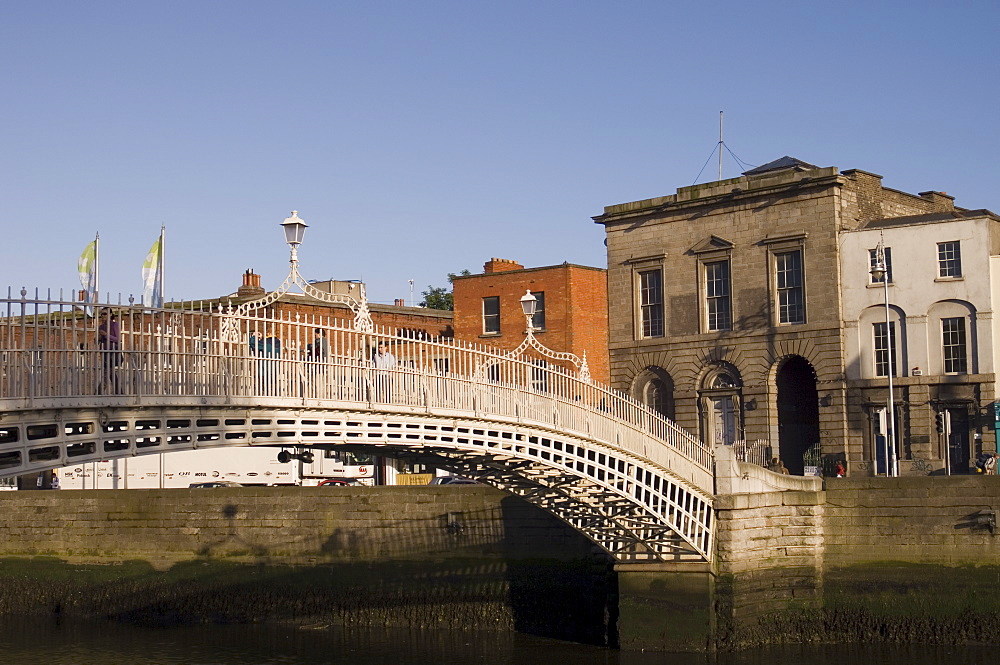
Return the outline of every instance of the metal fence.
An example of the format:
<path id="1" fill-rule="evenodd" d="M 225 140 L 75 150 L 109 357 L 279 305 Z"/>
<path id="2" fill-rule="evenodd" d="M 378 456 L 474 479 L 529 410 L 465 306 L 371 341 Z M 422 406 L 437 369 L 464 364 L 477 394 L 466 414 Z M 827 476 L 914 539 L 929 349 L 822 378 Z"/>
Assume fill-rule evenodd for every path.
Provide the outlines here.
<path id="1" fill-rule="evenodd" d="M 743 462 L 749 462 L 763 467 L 768 468 L 772 459 L 772 449 L 770 444 L 767 440 L 745 441 L 735 441 L 733 445 L 737 460 Z"/>

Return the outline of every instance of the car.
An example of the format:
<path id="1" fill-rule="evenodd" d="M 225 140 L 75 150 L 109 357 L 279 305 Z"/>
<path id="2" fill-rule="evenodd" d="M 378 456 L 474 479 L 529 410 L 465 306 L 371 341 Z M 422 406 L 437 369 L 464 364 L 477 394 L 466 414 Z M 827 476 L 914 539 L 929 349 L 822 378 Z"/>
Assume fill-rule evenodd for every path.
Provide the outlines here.
<path id="1" fill-rule="evenodd" d="M 481 484 L 474 480 L 460 476 L 440 476 L 432 479 L 429 484 L 434 485 L 469 484 Z"/>
<path id="2" fill-rule="evenodd" d="M 232 487 L 243 487 L 242 484 L 230 481 L 209 481 L 207 482 L 193 483 L 189 485 L 189 488 L 209 488 Z"/>
<path id="3" fill-rule="evenodd" d="M 360 484 L 356 480 L 352 479 L 332 478 L 328 478 L 318 483 L 318 486 L 356 486 Z"/>

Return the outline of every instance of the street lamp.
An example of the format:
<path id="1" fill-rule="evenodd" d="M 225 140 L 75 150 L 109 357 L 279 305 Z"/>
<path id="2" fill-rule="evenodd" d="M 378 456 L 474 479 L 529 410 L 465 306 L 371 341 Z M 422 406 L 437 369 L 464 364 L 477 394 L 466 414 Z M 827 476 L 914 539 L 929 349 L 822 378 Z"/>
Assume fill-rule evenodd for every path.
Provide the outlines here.
<path id="1" fill-rule="evenodd" d="M 293 210 L 290 217 L 286 218 L 281 224 L 285 235 L 285 240 L 290 248 L 290 264 L 297 264 L 297 248 L 302 242 L 305 230 L 307 227 L 306 223 L 298 217 L 298 212 Z"/>
<path id="2" fill-rule="evenodd" d="M 883 282 L 884 294 L 887 358 L 888 398 L 887 402 L 888 414 L 887 430 L 885 434 L 885 446 L 886 475 L 898 476 L 895 437 L 895 422 L 893 377 L 894 373 L 893 360 L 894 347 L 893 343 L 888 290 L 889 274 L 886 266 L 883 240 L 880 239 L 876 252 L 875 262 L 869 270 L 874 282 Z M 890 436 L 892 443 L 890 447 Z"/>
<path id="3" fill-rule="evenodd" d="M 537 303 L 537 298 L 528 290 L 525 295 L 521 297 L 520 301 L 523 312 L 526 319 L 526 331 L 529 336 L 533 334 L 533 330 L 534 328 L 532 319 L 536 311 Z"/>

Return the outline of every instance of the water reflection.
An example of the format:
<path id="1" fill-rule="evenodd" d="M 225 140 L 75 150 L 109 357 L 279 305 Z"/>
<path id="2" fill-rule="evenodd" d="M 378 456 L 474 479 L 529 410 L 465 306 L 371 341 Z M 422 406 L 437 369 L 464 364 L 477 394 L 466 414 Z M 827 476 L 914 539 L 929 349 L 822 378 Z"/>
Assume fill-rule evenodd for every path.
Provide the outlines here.
<path id="1" fill-rule="evenodd" d="M 520 634 L 431 630 L 386 630 L 327 628 L 301 629 L 273 626 L 222 625 L 145 628 L 113 623 L 55 623 L 48 619 L 6 618 L 0 628 L 0 661 L 22 665 L 244 665 L 308 665 L 324 663 L 350 663 L 354 665 L 448 665 L 452 664 L 507 665 L 726 665 L 842 665 L 846 663 L 928 665 L 991 665 L 997 662 L 996 647 L 940 647 L 860 645 L 809 645 L 766 649 L 707 657 L 702 655 L 623 652 L 532 637 Z"/>

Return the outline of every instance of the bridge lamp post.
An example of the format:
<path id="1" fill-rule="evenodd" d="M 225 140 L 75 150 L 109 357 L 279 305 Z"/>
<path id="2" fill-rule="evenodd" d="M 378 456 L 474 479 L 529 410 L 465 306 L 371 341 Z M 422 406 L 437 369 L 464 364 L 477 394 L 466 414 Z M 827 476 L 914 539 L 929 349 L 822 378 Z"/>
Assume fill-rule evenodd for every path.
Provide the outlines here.
<path id="1" fill-rule="evenodd" d="M 528 336 L 533 336 L 533 317 L 536 311 L 537 303 L 537 298 L 531 294 L 530 290 L 528 290 L 525 295 L 520 298 L 520 301 L 523 312 L 526 319 L 526 332 Z"/>
<path id="2" fill-rule="evenodd" d="M 876 283 L 882 281 L 884 288 L 884 296 L 887 358 L 888 395 L 887 404 L 887 430 L 885 434 L 885 451 L 886 477 L 898 475 L 896 464 L 896 450 L 895 437 L 896 429 L 894 409 L 893 366 L 893 353 L 894 349 L 892 336 L 888 286 L 889 280 L 888 271 L 886 265 L 883 243 L 881 239 L 876 249 L 876 258 L 875 263 L 870 270 L 870 274 Z"/>
<path id="3" fill-rule="evenodd" d="M 290 248 L 290 264 L 294 266 L 298 263 L 297 254 L 297 248 L 302 242 L 305 230 L 307 227 L 306 223 L 298 217 L 298 212 L 293 210 L 290 217 L 285 219 L 281 224 L 285 235 L 285 240 Z"/>

